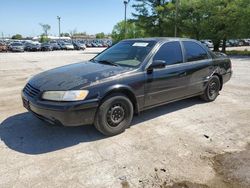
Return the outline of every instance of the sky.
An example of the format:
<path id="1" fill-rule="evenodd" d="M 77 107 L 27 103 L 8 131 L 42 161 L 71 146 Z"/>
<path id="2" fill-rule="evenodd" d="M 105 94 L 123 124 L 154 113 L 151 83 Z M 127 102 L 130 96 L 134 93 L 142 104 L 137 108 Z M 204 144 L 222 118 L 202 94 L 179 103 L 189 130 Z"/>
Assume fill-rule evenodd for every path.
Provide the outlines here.
<path id="1" fill-rule="evenodd" d="M 99 32 L 111 33 L 114 25 L 118 22 L 124 20 L 124 7 L 123 0 L 0 0 L 0 36 L 4 33 L 4 36 L 11 36 L 18 33 L 24 36 L 38 36 L 43 32 L 42 27 L 38 24 L 48 24 L 52 27 L 48 34 L 58 36 L 58 23 L 57 16 L 61 16 L 61 32 L 69 32 L 75 30 L 78 32 L 86 32 L 89 34 L 95 34 Z M 128 12 L 127 14 L 128 18 L 132 17 L 131 13 L 133 10 L 131 1 L 128 7 Z"/>

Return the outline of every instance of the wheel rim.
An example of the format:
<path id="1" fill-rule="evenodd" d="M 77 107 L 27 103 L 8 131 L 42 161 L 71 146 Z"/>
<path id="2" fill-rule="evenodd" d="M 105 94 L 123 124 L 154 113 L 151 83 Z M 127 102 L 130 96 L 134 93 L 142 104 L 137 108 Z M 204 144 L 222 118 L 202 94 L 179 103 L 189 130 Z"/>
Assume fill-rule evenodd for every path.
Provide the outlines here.
<path id="1" fill-rule="evenodd" d="M 107 120 L 108 124 L 112 127 L 116 127 L 117 126 L 124 120 L 125 116 L 125 109 L 123 105 L 119 103 L 117 103 L 113 105 L 109 108 L 107 115 Z"/>
<path id="2" fill-rule="evenodd" d="M 212 80 L 209 84 L 208 89 L 208 94 L 210 98 L 213 98 L 217 96 L 219 89 L 219 84 L 216 80 Z"/>

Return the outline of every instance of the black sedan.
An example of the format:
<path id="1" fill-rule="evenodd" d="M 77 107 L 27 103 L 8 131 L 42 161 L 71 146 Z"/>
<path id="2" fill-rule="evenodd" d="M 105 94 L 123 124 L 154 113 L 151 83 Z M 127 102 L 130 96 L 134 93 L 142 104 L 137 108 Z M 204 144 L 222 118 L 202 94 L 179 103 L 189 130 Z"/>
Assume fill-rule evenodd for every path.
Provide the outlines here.
<path id="1" fill-rule="evenodd" d="M 24 50 L 27 51 L 39 51 L 41 49 L 41 45 L 37 43 L 29 43 L 25 44 Z"/>
<path id="2" fill-rule="evenodd" d="M 47 43 L 42 43 L 41 46 L 41 51 L 52 51 L 53 49 L 53 45 L 50 45 L 52 44 L 45 42 Z"/>
<path id="3" fill-rule="evenodd" d="M 129 127 L 134 114 L 137 114 L 144 110 L 171 102 L 195 96 L 199 96 L 204 100 L 210 102 L 216 99 L 225 82 L 230 79 L 232 74 L 231 61 L 226 55 L 213 53 L 199 42 L 191 39 L 167 38 L 148 38 L 146 39 L 137 39 L 125 40 L 109 48 L 89 61 L 65 66 L 47 71 L 34 76 L 23 89 L 22 95 L 24 107 L 40 118 L 54 124 L 61 124 L 67 126 L 77 126 L 87 124 L 94 124 L 99 131 L 106 135 L 115 135 L 120 133 Z"/>

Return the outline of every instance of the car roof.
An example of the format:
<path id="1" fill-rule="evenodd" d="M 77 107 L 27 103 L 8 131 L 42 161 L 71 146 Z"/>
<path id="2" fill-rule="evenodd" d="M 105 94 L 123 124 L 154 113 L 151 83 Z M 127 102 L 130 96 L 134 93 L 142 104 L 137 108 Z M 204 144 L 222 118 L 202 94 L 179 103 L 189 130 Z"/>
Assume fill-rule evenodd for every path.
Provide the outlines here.
<path id="1" fill-rule="evenodd" d="M 197 41 L 193 39 L 184 38 L 172 37 L 152 37 L 150 38 L 142 38 L 128 39 L 122 40 L 125 41 L 153 41 L 157 42 L 172 41 Z"/>

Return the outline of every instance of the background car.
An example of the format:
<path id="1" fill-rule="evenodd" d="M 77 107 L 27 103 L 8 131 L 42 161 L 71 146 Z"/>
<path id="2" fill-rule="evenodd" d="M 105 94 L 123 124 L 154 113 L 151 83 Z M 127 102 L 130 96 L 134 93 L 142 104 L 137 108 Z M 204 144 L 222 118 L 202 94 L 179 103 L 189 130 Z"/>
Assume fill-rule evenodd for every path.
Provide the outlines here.
<path id="1" fill-rule="evenodd" d="M 41 46 L 41 51 L 52 51 L 53 49 L 53 47 L 50 43 L 46 42 L 47 43 L 42 43 Z"/>
<path id="2" fill-rule="evenodd" d="M 50 41 L 50 45 L 52 46 L 52 50 L 61 50 L 61 48 L 59 44 L 55 41 Z"/>
<path id="3" fill-rule="evenodd" d="M 24 46 L 25 51 L 40 51 L 41 49 L 41 44 L 37 43 L 29 43 L 29 42 L 25 44 L 25 48 Z"/>
<path id="4" fill-rule="evenodd" d="M 209 48 L 214 48 L 213 42 L 210 40 L 201 40 L 200 42 L 204 45 Z"/>
<path id="5" fill-rule="evenodd" d="M 83 43 L 77 41 L 73 41 L 72 43 L 74 47 L 75 50 L 85 50 L 86 49 L 86 45 Z"/>
<path id="6" fill-rule="evenodd" d="M 0 43 L 0 52 L 7 52 L 8 50 L 8 48 L 6 44 L 4 43 Z"/>
<path id="7" fill-rule="evenodd" d="M 18 42 L 14 42 L 9 45 L 9 50 L 13 52 L 24 52 L 24 45 L 22 43 Z"/>
<path id="8" fill-rule="evenodd" d="M 74 50 L 74 47 L 72 43 L 68 42 L 60 42 L 59 44 L 61 48 L 61 49 L 66 50 Z"/>

